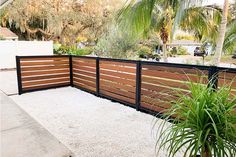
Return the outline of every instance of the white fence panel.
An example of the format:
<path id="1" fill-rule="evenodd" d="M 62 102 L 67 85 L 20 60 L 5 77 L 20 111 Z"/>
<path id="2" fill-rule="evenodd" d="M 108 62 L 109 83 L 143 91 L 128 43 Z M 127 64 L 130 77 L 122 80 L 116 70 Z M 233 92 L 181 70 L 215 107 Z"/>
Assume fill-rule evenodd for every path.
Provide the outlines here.
<path id="1" fill-rule="evenodd" d="M 17 67 L 16 66 L 15 62 L 15 56 L 19 56 L 38 55 L 52 55 L 53 53 L 53 41 L 0 41 L 0 69 L 13 68 Z"/>

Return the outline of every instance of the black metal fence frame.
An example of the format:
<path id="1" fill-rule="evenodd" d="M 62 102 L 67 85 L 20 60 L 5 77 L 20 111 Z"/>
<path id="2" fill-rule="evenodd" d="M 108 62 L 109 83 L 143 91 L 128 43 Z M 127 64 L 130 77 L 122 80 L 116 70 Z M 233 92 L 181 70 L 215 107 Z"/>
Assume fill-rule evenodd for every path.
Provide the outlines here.
<path id="1" fill-rule="evenodd" d="M 167 67 L 184 68 L 202 70 L 208 70 L 208 79 L 211 83 L 214 88 L 217 89 L 218 85 L 218 75 L 219 71 L 231 72 L 236 73 L 236 69 L 232 68 L 226 68 L 213 66 L 191 65 L 184 64 L 170 63 L 157 62 L 143 61 L 136 60 L 116 59 L 107 58 L 93 57 L 84 56 L 64 55 L 57 56 L 51 55 L 46 55 L 44 56 L 16 56 L 16 69 L 17 73 L 18 89 L 18 93 L 19 95 L 24 93 L 54 88 L 64 87 L 67 86 L 71 86 L 90 93 L 96 95 L 96 96 L 104 98 L 130 106 L 137 109 L 138 110 L 150 113 L 155 113 L 156 115 L 156 112 L 146 108 L 140 106 L 141 90 L 141 85 L 142 65 L 154 65 Z M 50 57 L 54 58 L 61 57 L 69 57 L 70 79 L 70 85 L 57 86 L 44 88 L 30 90 L 24 91 L 22 88 L 21 72 L 20 59 L 25 58 L 43 58 L 45 57 Z M 135 104 L 132 104 L 100 93 L 100 71 L 99 66 L 100 60 L 107 61 L 120 62 L 131 63 L 135 63 L 136 65 L 136 89 Z M 78 58 L 84 58 L 95 59 L 96 61 L 96 92 L 91 91 L 87 89 L 80 87 L 77 86 L 73 84 L 73 57 Z"/>

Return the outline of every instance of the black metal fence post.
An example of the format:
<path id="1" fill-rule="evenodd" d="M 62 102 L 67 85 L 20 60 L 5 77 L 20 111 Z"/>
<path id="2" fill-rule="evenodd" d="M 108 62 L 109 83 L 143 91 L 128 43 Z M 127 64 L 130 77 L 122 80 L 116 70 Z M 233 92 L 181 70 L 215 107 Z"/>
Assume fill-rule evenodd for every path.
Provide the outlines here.
<path id="1" fill-rule="evenodd" d="M 74 87 L 72 86 L 74 86 L 73 81 L 73 66 L 72 57 L 74 56 L 70 55 L 69 56 L 69 61 L 70 75 L 70 86 Z"/>
<path id="2" fill-rule="evenodd" d="M 21 72 L 20 57 L 18 56 L 16 56 L 16 70 L 17 74 L 18 88 L 18 93 L 20 96 L 23 92 L 22 91 L 22 87 Z"/>
<path id="3" fill-rule="evenodd" d="M 139 110 L 140 109 L 140 105 L 141 91 L 141 70 L 142 66 L 141 65 L 141 61 L 138 61 L 136 64 L 136 98 L 135 100 L 136 110 Z"/>
<path id="4" fill-rule="evenodd" d="M 100 94 L 99 95 L 100 87 L 100 72 L 99 68 L 100 70 L 99 63 L 99 57 L 97 57 L 96 60 L 96 95 L 99 96 Z"/>
<path id="5" fill-rule="evenodd" d="M 218 87 L 218 68 L 215 66 L 210 66 L 209 69 L 208 74 L 209 86 L 211 86 L 215 91 Z"/>

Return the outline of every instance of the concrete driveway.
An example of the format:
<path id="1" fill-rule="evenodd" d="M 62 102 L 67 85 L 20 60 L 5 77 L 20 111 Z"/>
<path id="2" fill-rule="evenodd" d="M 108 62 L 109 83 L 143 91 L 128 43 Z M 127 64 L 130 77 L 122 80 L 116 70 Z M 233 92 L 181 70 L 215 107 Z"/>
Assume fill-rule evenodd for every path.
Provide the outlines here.
<path id="1" fill-rule="evenodd" d="M 0 90 L 7 95 L 14 95 L 18 93 L 17 83 L 17 79 L 16 70 L 10 70 L 8 71 L 0 71 Z"/>

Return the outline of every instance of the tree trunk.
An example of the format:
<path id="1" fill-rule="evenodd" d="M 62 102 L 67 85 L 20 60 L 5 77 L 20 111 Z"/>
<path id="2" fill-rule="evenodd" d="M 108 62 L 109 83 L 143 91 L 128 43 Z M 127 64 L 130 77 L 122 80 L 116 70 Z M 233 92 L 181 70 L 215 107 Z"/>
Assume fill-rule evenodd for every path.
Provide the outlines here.
<path id="1" fill-rule="evenodd" d="M 163 56 L 164 62 L 168 62 L 167 59 L 167 48 L 166 44 L 168 41 L 169 35 L 167 30 L 165 26 L 163 25 L 161 28 L 160 32 L 160 36 L 163 43 L 163 49 L 162 47 L 163 52 Z"/>
<path id="2" fill-rule="evenodd" d="M 209 153 L 211 153 L 206 145 L 204 148 L 204 153 L 203 151 L 202 157 L 211 157 L 211 154 Z"/>
<path id="3" fill-rule="evenodd" d="M 167 57 L 167 48 L 166 43 L 163 43 L 163 49 L 162 47 L 163 51 L 163 56 L 164 62 L 168 62 Z"/>
<path id="4" fill-rule="evenodd" d="M 218 65 L 219 65 L 221 59 L 222 53 L 222 51 L 224 40 L 226 30 L 227 22 L 227 18 L 229 6 L 229 0 L 225 0 L 224 3 L 222 18 L 222 19 L 219 29 L 219 35 L 216 45 L 216 50 L 215 55 L 213 59 L 213 65 L 217 66 Z"/>

